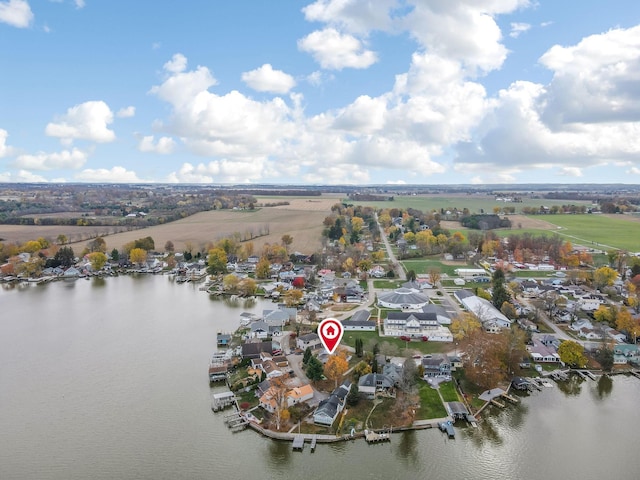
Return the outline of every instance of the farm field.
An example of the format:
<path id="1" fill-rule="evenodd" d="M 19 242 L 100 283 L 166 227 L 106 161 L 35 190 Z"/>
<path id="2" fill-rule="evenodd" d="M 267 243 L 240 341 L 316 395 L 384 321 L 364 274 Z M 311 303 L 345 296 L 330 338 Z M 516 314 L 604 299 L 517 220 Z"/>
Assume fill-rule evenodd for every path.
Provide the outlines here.
<path id="1" fill-rule="evenodd" d="M 288 234 L 294 238 L 289 250 L 312 254 L 321 248 L 323 220 L 330 212 L 330 207 L 335 201 L 327 200 L 320 203 L 308 203 L 302 199 L 295 199 L 294 205 L 248 211 L 221 210 L 202 212 L 171 223 L 104 236 L 108 250 L 119 249 L 124 245 L 137 239 L 149 236 L 153 237 L 157 251 L 163 251 L 166 241 L 173 241 L 176 251 L 184 251 L 187 245 L 191 244 L 195 252 L 203 250 L 207 244 L 237 233 L 244 237 L 247 232 L 262 232 L 268 227 L 269 234 L 252 239 L 255 251 L 259 252 L 264 244 L 280 244 L 283 235 Z M 113 232 L 115 227 L 20 226 L 8 225 L 0 225 L 0 236 L 8 242 L 18 241 L 23 242 L 41 237 L 53 240 L 60 234 L 67 235 L 74 250 L 83 248 L 88 239 L 97 235 L 106 235 Z"/>
<path id="2" fill-rule="evenodd" d="M 342 199 L 347 203 L 351 203 L 355 205 L 368 205 L 379 209 L 394 208 L 412 208 L 426 212 L 433 210 L 439 211 L 442 209 L 447 210 L 468 208 L 471 213 L 481 213 L 481 209 L 485 213 L 492 213 L 494 207 L 501 207 L 510 206 L 515 207 L 517 213 L 524 207 L 535 207 L 573 204 L 578 205 L 592 205 L 589 201 L 561 200 L 556 200 L 537 198 L 524 198 L 522 203 L 507 203 L 495 200 L 493 195 L 468 195 L 464 194 L 456 195 L 435 195 L 395 196 L 393 201 L 351 201 L 347 199 Z"/>
<path id="3" fill-rule="evenodd" d="M 52 242 L 56 241 L 57 235 L 64 234 L 70 242 L 78 242 L 87 241 L 91 238 L 102 235 L 104 236 L 112 234 L 120 230 L 125 230 L 127 227 L 103 226 L 90 227 L 84 226 L 57 226 L 53 225 L 49 226 L 27 225 L 0 225 L 0 238 L 3 242 L 12 243 L 22 243 L 42 237 Z"/>
<path id="4" fill-rule="evenodd" d="M 640 251 L 640 222 L 623 215 L 614 216 L 594 215 L 584 214 L 586 215 L 556 215 L 547 217 L 547 221 L 562 228 L 555 231 L 574 243 L 578 243 L 587 246 L 591 245 L 599 249 L 620 249 L 632 252 Z"/>

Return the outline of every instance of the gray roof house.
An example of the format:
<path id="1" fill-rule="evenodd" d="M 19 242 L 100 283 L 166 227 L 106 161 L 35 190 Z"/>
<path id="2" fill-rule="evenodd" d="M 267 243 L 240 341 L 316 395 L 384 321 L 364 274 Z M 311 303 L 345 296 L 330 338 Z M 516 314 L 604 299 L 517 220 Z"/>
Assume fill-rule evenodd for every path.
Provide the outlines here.
<path id="1" fill-rule="evenodd" d="M 309 333 L 301 336 L 296 339 L 296 344 L 297 348 L 304 350 L 309 347 L 313 350 L 323 345 L 319 337 L 316 333 Z"/>
<path id="2" fill-rule="evenodd" d="M 346 398 L 351 388 L 351 382 L 347 380 L 344 383 L 334 390 L 328 398 L 320 402 L 316 410 L 313 415 L 314 423 L 327 426 L 331 426 L 340 412 L 343 410 Z"/>
<path id="3" fill-rule="evenodd" d="M 424 372 L 424 377 L 431 377 L 442 376 L 451 374 L 451 362 L 446 354 L 440 354 L 439 355 L 435 355 L 423 357 L 422 361 L 422 365 Z"/>
<path id="4" fill-rule="evenodd" d="M 383 391 L 387 391 L 394 387 L 394 380 L 388 375 L 377 373 L 371 373 L 361 376 L 358 382 L 358 389 L 360 394 L 370 399 L 374 399 L 377 392 Z"/>

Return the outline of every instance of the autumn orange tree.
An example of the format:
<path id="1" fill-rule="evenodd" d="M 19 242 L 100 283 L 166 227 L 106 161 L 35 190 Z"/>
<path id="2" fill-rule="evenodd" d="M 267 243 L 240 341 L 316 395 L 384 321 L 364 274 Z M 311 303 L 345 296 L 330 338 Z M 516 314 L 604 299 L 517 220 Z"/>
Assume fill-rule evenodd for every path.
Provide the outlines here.
<path id="1" fill-rule="evenodd" d="M 460 341 L 471 336 L 475 332 L 480 330 L 481 325 L 475 314 L 468 312 L 464 312 L 453 320 L 450 327 L 454 337 L 458 341 Z"/>
<path id="2" fill-rule="evenodd" d="M 634 318 L 630 311 L 625 308 L 621 308 L 618 312 L 616 316 L 616 327 L 618 330 L 626 332 L 628 338 L 635 343 L 637 342 L 637 337 L 640 336 L 640 319 Z"/>
<path id="3" fill-rule="evenodd" d="M 343 350 L 339 350 L 336 354 L 330 356 L 326 363 L 324 367 L 324 374 L 329 380 L 334 380 L 336 389 L 338 384 L 338 380 L 341 379 L 344 374 L 348 369 L 348 363 L 346 358 L 346 354 Z"/>

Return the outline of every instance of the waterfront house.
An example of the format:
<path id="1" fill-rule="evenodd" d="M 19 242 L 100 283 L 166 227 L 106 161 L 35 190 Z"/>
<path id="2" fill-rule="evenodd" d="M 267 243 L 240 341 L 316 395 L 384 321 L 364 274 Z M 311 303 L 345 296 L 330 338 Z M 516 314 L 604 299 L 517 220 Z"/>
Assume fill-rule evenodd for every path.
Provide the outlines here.
<path id="1" fill-rule="evenodd" d="M 250 359 L 259 358 L 261 352 L 267 352 L 271 353 L 273 350 L 273 346 L 271 341 L 265 341 L 261 342 L 245 342 L 242 346 L 242 359 Z"/>
<path id="2" fill-rule="evenodd" d="M 533 344 L 527 348 L 534 362 L 541 363 L 555 363 L 560 362 L 560 356 L 558 355 L 556 347 L 552 344 L 545 345 L 537 338 L 532 339 Z"/>
<path id="3" fill-rule="evenodd" d="M 637 344 L 618 344 L 613 347 L 614 361 L 615 364 L 627 364 L 629 363 L 636 364 L 640 363 L 640 351 Z"/>
<path id="4" fill-rule="evenodd" d="M 447 355 L 443 354 L 437 354 L 423 357 L 421 363 L 424 373 L 424 378 L 443 376 L 447 376 L 451 374 L 452 365 Z"/>
<path id="5" fill-rule="evenodd" d="M 344 408 L 347 396 L 351 388 L 351 382 L 347 380 L 332 392 L 328 398 L 320 402 L 313 415 L 314 423 L 326 426 L 331 426 L 339 414 Z"/>
<path id="6" fill-rule="evenodd" d="M 370 373 L 362 376 L 358 381 L 358 390 L 359 394 L 369 399 L 374 399 L 377 393 L 381 392 L 382 393 L 388 394 L 394 386 L 394 380 L 387 375 L 379 373 Z"/>
<path id="7" fill-rule="evenodd" d="M 250 337 L 254 338 L 265 339 L 269 336 L 269 327 L 267 323 L 263 321 L 254 321 L 250 326 Z"/>

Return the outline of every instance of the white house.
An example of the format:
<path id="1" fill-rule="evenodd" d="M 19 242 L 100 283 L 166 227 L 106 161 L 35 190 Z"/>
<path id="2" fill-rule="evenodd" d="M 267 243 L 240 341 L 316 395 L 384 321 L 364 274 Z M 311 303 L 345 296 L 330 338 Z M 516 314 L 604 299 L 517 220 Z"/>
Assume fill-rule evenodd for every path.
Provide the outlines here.
<path id="1" fill-rule="evenodd" d="M 316 333 L 311 333 L 301 336 L 296 339 L 296 347 L 302 350 L 306 350 L 306 348 L 316 349 L 321 347 L 322 343 L 319 337 Z"/>

